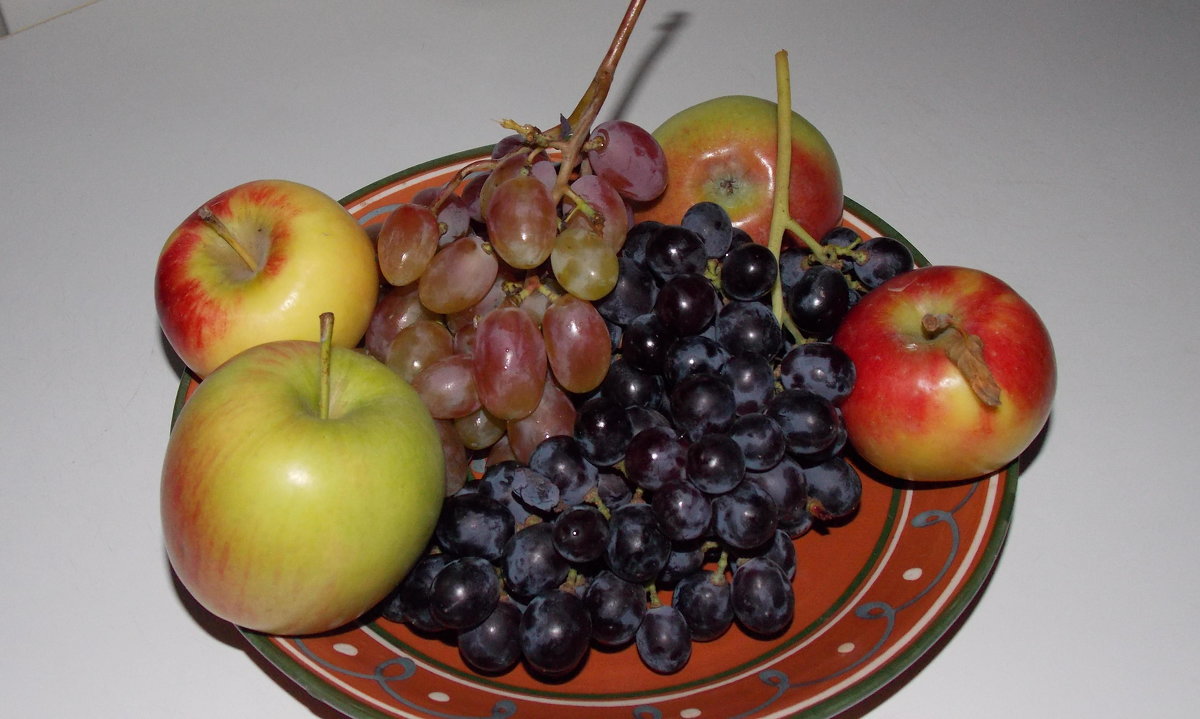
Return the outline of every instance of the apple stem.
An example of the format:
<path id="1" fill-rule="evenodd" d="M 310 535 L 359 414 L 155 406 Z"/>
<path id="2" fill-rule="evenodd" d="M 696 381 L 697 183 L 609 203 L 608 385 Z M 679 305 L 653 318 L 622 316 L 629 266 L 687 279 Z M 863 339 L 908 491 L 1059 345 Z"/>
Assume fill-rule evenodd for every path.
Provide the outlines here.
<path id="1" fill-rule="evenodd" d="M 207 204 L 197 210 L 197 216 L 223 239 L 238 255 L 252 272 L 258 272 L 258 263 L 238 240 L 236 236 L 224 222 L 211 211 Z"/>
<path id="2" fill-rule="evenodd" d="M 331 362 L 332 354 L 332 340 L 334 315 L 331 311 L 320 314 L 320 352 L 318 414 L 320 419 L 329 419 Z"/>
<path id="3" fill-rule="evenodd" d="M 1001 389 L 983 357 L 983 341 L 976 335 L 968 334 L 958 323 L 954 315 L 926 313 L 922 319 L 922 329 L 931 338 L 944 337 L 946 355 L 959 369 L 978 398 L 988 407 L 998 407 L 1001 403 Z"/>

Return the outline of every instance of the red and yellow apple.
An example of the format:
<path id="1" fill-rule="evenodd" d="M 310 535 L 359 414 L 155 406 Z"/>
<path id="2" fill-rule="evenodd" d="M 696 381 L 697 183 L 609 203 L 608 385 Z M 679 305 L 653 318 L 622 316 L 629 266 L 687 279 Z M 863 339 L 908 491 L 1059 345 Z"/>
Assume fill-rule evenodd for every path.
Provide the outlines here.
<path id="1" fill-rule="evenodd" d="M 317 339 L 318 315 L 332 311 L 338 318 L 333 340 L 340 348 L 356 346 L 365 332 L 379 291 L 379 274 L 372 241 L 355 219 L 336 200 L 309 186 L 284 180 L 263 180 L 244 183 L 214 197 L 184 220 L 170 235 L 158 259 L 155 281 L 155 298 L 162 331 L 179 357 L 197 376 L 204 377 L 229 358 L 254 345 L 277 340 Z"/>
<path id="2" fill-rule="evenodd" d="M 842 406 L 849 441 L 867 462 L 891 476 L 915 481 L 943 481 L 967 479 L 989 474 L 1007 465 L 1028 447 L 1047 422 L 1056 386 L 1056 361 L 1049 333 L 1034 309 L 1008 285 L 985 271 L 951 266 L 929 266 L 894 277 L 865 295 L 847 314 L 832 340 L 850 356 L 856 368 L 856 384 Z"/>
<path id="3" fill-rule="evenodd" d="M 677 225 L 690 205 L 707 200 L 723 206 L 736 226 L 746 231 L 756 242 L 767 244 L 776 182 L 777 128 L 777 105 L 773 101 L 747 96 L 722 96 L 691 106 L 670 117 L 652 133 L 665 153 L 669 183 L 657 200 L 637 207 L 634 221 L 652 220 Z M 809 121 L 793 112 L 791 134 L 793 148 L 788 196 L 790 215 L 817 240 L 841 221 L 844 203 L 840 169 L 828 141 Z"/>
<path id="4" fill-rule="evenodd" d="M 327 401 L 321 402 L 320 344 L 308 341 L 280 341 L 253 346 L 222 365 L 201 382 L 180 411 L 169 438 L 161 479 L 161 511 L 167 556 L 180 581 L 202 606 L 224 619 L 253 630 L 276 634 L 306 634 L 334 629 L 356 619 L 379 602 L 399 582 L 425 550 L 440 511 L 444 489 L 443 456 L 437 428 L 415 391 L 394 372 L 366 353 L 331 347 Z"/>

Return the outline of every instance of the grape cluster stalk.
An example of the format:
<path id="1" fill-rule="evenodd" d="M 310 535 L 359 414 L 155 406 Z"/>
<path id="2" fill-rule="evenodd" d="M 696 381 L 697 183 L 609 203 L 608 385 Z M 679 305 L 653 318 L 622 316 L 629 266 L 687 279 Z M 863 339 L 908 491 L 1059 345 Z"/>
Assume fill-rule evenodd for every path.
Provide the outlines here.
<path id="1" fill-rule="evenodd" d="M 794 616 L 798 540 L 815 527 L 834 528 L 852 518 L 862 497 L 859 475 L 844 455 L 847 439 L 839 407 L 856 382 L 854 365 L 829 339 L 859 296 L 913 264 L 903 244 L 889 238 L 861 238 L 843 227 L 818 240 L 805 235 L 784 249 L 782 235 L 799 227 L 777 213 L 770 246 L 756 244 L 713 202 L 696 203 L 674 224 L 632 223 L 633 206 L 661 195 L 669 176 L 663 153 L 650 131 L 624 120 L 594 123 L 643 2 L 632 2 L 594 79 L 572 113 L 547 130 L 511 121 L 488 159 L 469 165 L 443 186 L 423 191 L 388 214 L 378 235 L 377 256 L 386 285 L 365 338 L 365 349 L 413 384 L 438 425 L 446 461 L 446 501 L 426 555 L 378 609 L 381 617 L 455 642 L 466 665 L 483 674 L 503 673 L 522 663 L 533 675 L 557 680 L 579 671 L 592 647 L 633 647 L 648 670 L 669 675 L 687 666 L 695 642 L 715 642 L 732 629 L 767 639 L 787 631 Z"/>

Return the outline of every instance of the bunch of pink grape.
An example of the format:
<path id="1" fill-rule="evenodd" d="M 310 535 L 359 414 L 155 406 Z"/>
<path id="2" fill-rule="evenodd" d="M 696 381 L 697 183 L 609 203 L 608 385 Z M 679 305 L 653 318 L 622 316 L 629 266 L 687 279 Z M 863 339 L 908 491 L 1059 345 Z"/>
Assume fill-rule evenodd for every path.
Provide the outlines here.
<path id="1" fill-rule="evenodd" d="M 446 457 L 447 496 L 465 483 L 471 460 L 485 456 L 489 464 L 506 459 L 527 460 L 536 446 L 548 437 L 572 432 L 576 412 L 571 397 L 593 391 L 606 376 L 613 351 L 609 326 L 591 303 L 611 292 L 618 279 L 618 256 L 631 223 L 633 203 L 655 199 L 666 186 L 667 170 L 662 150 L 649 131 L 626 121 L 610 121 L 594 126 L 581 144 L 563 128 L 547 133 L 525 126 L 496 145 L 490 160 L 471 165 L 443 187 L 428 189 L 391 211 L 380 229 L 376 245 L 381 272 L 387 284 L 364 340 L 367 351 L 394 369 L 417 389 L 438 424 Z"/>

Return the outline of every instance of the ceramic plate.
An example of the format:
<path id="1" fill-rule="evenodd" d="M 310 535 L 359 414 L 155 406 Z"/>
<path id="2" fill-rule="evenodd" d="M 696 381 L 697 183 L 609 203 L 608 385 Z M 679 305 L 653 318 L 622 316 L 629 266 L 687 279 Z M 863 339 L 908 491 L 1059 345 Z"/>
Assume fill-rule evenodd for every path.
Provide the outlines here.
<path id="1" fill-rule="evenodd" d="M 785 635 L 767 642 L 749 638 L 735 627 L 715 642 L 695 643 L 690 663 L 678 674 L 663 677 L 644 668 L 632 647 L 613 652 L 592 649 L 582 669 L 568 681 L 550 684 L 535 679 L 520 667 L 500 676 L 479 676 L 466 668 L 451 642 L 415 635 L 405 626 L 378 619 L 355 624 L 337 633 L 300 638 L 244 633 L 257 650 L 310 693 L 349 716 L 436 719 L 568 716 L 572 719 L 622 716 L 640 719 L 715 717 L 729 718 L 832 717 L 872 695 L 926 653 L 968 607 L 996 562 L 1008 528 L 1017 487 L 1016 464 L 992 476 L 969 483 L 917 486 L 864 477 L 861 511 L 847 524 L 797 539 L 795 620 Z M 425 163 L 369 185 L 342 201 L 368 230 L 377 230 L 391 208 L 426 187 L 442 184 L 471 161 L 488 156 L 489 146 Z M 864 207 L 847 199 L 844 223 L 865 236 L 902 236 Z"/>

